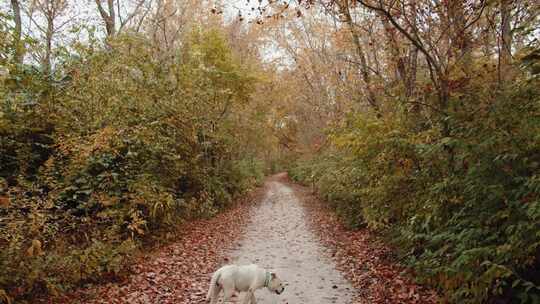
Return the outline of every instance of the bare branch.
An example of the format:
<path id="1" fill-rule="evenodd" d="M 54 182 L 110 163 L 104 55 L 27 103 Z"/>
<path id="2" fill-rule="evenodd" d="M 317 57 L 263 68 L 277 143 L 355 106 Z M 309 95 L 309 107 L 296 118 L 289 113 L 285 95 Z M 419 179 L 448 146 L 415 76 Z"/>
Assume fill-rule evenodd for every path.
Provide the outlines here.
<path id="1" fill-rule="evenodd" d="M 141 8 L 145 1 L 146 0 L 140 0 L 137 4 L 135 8 L 133 9 L 132 13 L 127 16 L 125 20 L 120 19 L 120 30 L 122 30 L 125 25 L 139 13 L 139 9 Z M 121 18 L 120 9 L 118 9 L 118 13 L 120 18 Z"/>
<path id="2" fill-rule="evenodd" d="M 421 53 L 425 56 L 429 64 L 430 68 L 433 67 L 436 71 L 439 76 L 442 72 L 439 64 L 425 48 L 423 43 L 420 39 L 416 39 L 407 31 L 395 20 L 390 12 L 381 7 L 374 6 L 362 0 L 357 1 L 365 7 L 370 9 L 381 13 L 388 18 L 388 19 L 394 26 L 399 31 L 414 45 L 418 48 Z"/>

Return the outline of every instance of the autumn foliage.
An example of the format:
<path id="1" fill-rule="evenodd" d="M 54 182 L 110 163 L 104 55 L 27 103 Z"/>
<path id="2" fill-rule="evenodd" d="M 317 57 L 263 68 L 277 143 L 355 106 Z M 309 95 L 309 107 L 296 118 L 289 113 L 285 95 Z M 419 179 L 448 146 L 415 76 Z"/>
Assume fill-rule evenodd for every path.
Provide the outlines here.
<path id="1" fill-rule="evenodd" d="M 437 291 L 445 303 L 540 303 L 540 119 L 540 81 L 539 6 L 536 1 L 335 0 L 277 1 L 249 1 L 244 13 L 230 1 L 127 1 L 13 0 L 0 5 L 0 301 L 30 301 L 38 295 L 60 293 L 82 284 L 119 277 L 127 262 L 142 248 L 161 242 L 184 221 L 214 216 L 262 180 L 265 173 L 287 168 L 291 176 L 324 198 L 347 227 L 377 233 L 395 247 L 397 260 L 408 268 L 408 278 Z M 389 292 L 380 286 L 370 286 L 379 296 Z M 401 284 L 388 284 L 389 290 L 398 290 Z M 440 298 L 426 290 L 426 299 Z M 361 233 L 346 234 L 341 242 Z M 354 244 L 368 244 L 365 236 Z"/>
<path id="2" fill-rule="evenodd" d="M 130 258 L 147 241 L 159 241 L 159 237 L 188 219 L 211 216 L 230 205 L 233 200 L 261 181 L 264 169 L 259 150 L 265 141 L 264 103 L 254 104 L 252 97 L 260 78 L 255 58 L 242 57 L 231 47 L 225 31 L 212 24 L 187 26 L 182 33 L 182 44 L 173 51 L 160 49 L 161 45 L 148 34 L 127 31 L 102 39 L 95 38 L 100 34 L 89 30 L 89 40 L 81 40 L 63 46 L 66 50 L 54 59 L 54 68 L 50 74 L 33 61 L 17 62 L 12 55 L 17 51 L 11 39 L 13 31 L 9 17 L 2 13 L 1 29 L 0 62 L 3 73 L 0 83 L 0 301 L 28 299 L 43 293 L 58 293 L 79 284 L 92 282 L 119 274 Z M 36 43 L 28 38 L 26 46 Z"/>
<path id="3" fill-rule="evenodd" d="M 536 303 L 540 299 L 539 270 L 540 227 L 538 170 L 540 140 L 538 74 L 538 41 L 528 35 L 538 26 L 537 19 L 525 17 L 539 9 L 529 1 L 518 2 L 448 1 L 405 1 L 400 4 L 389 1 L 328 1 L 327 6 L 345 25 L 335 31 L 341 34 L 348 26 L 349 36 L 335 36 L 333 41 L 343 56 L 358 66 L 357 76 L 342 68 L 339 61 L 333 66 L 342 69 L 336 77 L 343 75 L 360 83 L 361 89 L 350 87 L 360 93 L 360 102 L 344 112 L 335 111 L 337 118 L 327 123 L 324 134 L 324 146 L 297 144 L 297 162 L 290 171 L 292 176 L 317 190 L 350 227 L 368 227 L 384 234 L 400 250 L 400 258 L 414 270 L 417 280 L 437 287 L 445 301 L 456 303 Z M 311 84 L 323 78 L 322 90 L 336 92 L 325 100 L 328 106 L 339 102 L 349 89 L 347 80 L 341 86 L 325 79 L 304 66 L 297 68 L 296 73 L 304 73 Z M 298 54 L 300 59 L 328 55 L 315 42 Z M 523 17 L 511 30 L 506 18 Z M 321 32 L 318 39 L 327 39 L 327 34 Z"/>

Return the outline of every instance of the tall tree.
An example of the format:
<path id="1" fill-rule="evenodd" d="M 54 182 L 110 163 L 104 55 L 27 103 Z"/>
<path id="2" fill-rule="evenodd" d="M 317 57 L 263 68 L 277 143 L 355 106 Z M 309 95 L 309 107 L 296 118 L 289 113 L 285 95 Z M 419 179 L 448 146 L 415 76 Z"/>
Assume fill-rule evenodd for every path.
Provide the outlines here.
<path id="1" fill-rule="evenodd" d="M 71 21 L 69 19 L 65 20 L 58 24 L 57 23 L 58 19 L 66 12 L 68 5 L 67 0 L 34 0 L 27 12 L 31 21 L 43 35 L 44 45 L 44 50 L 40 59 L 43 71 L 45 75 L 50 75 L 51 71 L 52 58 L 53 54 L 53 41 L 55 34 L 63 28 L 63 26 Z M 39 16 L 34 16 L 34 9 L 38 11 Z M 45 25 L 42 23 L 40 18 L 45 19 Z"/>
<path id="2" fill-rule="evenodd" d="M 337 1 L 339 8 L 340 13 L 344 16 L 346 23 L 349 27 L 360 65 L 360 71 L 367 93 L 367 101 L 375 110 L 379 114 L 380 110 L 376 95 L 373 89 L 372 85 L 372 81 L 365 53 L 361 43 L 359 34 L 358 34 L 350 11 L 351 3 L 347 0 L 343 0 L 341 1 Z"/>
<path id="3" fill-rule="evenodd" d="M 107 0 L 107 10 L 103 7 L 102 2 L 102 0 L 95 0 L 98 10 L 103 21 L 104 21 L 107 34 L 107 36 L 114 36 L 116 32 L 116 21 L 114 4 L 114 0 Z"/>
<path id="4" fill-rule="evenodd" d="M 500 0 L 500 5 L 501 27 L 499 54 L 499 77 L 500 81 L 508 80 L 509 75 L 509 67 L 511 63 L 512 57 L 512 42 L 511 19 L 511 0 Z"/>
<path id="5" fill-rule="evenodd" d="M 13 13 L 13 17 L 15 24 L 13 36 L 13 48 L 15 52 L 14 57 L 15 62 L 22 63 L 23 57 L 23 48 L 21 44 L 22 32 L 21 10 L 19 0 L 11 0 L 11 5 Z"/>
<path id="6" fill-rule="evenodd" d="M 115 35 L 120 31 L 122 31 L 138 14 L 142 15 L 138 21 L 136 28 L 140 28 L 140 25 L 144 20 L 151 8 L 153 1 L 141 0 L 137 0 L 136 2 L 115 0 L 106 0 L 106 8 L 103 4 L 104 0 L 95 0 L 96 5 L 102 20 L 105 25 L 107 36 L 110 37 Z M 128 12 L 125 16 L 121 13 L 124 11 Z M 145 10 L 145 5 L 147 4 Z"/>

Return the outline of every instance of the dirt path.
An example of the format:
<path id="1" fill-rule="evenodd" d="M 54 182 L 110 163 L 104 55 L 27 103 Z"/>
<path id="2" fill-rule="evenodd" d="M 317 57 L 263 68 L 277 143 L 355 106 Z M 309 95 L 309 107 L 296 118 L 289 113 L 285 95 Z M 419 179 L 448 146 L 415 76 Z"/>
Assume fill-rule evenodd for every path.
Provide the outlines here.
<path id="1" fill-rule="evenodd" d="M 436 293 L 415 284 L 405 273 L 403 268 L 385 257 L 390 255 L 392 250 L 367 230 L 352 231 L 345 229 L 333 213 L 306 188 L 289 182 L 285 173 L 268 179 L 265 185 L 237 202 L 235 206 L 210 219 L 188 222 L 182 227 L 180 235 L 175 242 L 161 248 L 156 248 L 139 259 L 131 266 L 130 274 L 120 281 L 90 285 L 82 289 L 35 303 L 136 304 L 203 304 L 211 273 L 221 266 L 230 263 L 245 264 L 254 263 L 276 272 L 288 285 L 282 295 L 271 294 L 265 289 L 257 291 L 256 296 L 260 304 L 276 304 L 280 303 L 297 304 L 394 304 L 437 303 Z"/>
<path id="2" fill-rule="evenodd" d="M 238 248 L 231 253 L 232 260 L 238 264 L 245 264 L 254 263 L 274 271 L 289 284 L 282 295 L 271 294 L 266 290 L 257 291 L 257 299 L 262 303 L 324 304 L 328 303 L 347 304 L 352 303 L 352 292 L 353 288 L 337 269 L 335 264 L 307 226 L 304 211 L 292 189 L 285 184 L 278 181 L 270 181 L 266 195 L 262 202 L 253 213 L 251 222 L 246 226 L 246 233 Z"/>

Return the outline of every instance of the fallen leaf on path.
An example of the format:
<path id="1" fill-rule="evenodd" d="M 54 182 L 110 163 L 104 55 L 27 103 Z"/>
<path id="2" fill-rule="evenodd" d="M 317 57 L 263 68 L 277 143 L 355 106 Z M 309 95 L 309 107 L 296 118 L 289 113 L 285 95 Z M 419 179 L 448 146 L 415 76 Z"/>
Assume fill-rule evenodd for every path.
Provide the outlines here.
<path id="1" fill-rule="evenodd" d="M 375 237 L 372 232 L 367 229 L 352 231 L 346 228 L 339 220 L 336 215 L 314 196 L 309 188 L 293 184 L 292 186 L 297 194 L 304 203 L 310 219 L 310 225 L 319 237 L 322 243 L 330 249 L 332 258 L 337 262 L 339 268 L 358 290 L 358 296 L 353 304 L 368 304 L 397 303 L 401 304 L 438 303 L 439 299 L 436 292 L 418 285 L 409 277 L 401 274 L 407 273 L 405 268 L 391 261 L 392 252 L 391 248 Z"/>
<path id="2" fill-rule="evenodd" d="M 204 303 L 211 274 L 220 266 L 229 262 L 225 255 L 232 245 L 236 244 L 237 240 L 242 234 L 243 227 L 247 223 L 253 202 L 259 201 L 264 189 L 259 189 L 246 197 L 234 207 L 210 219 L 201 219 L 185 223 L 181 228 L 178 239 L 171 244 L 151 251 L 140 258 L 130 269 L 130 276 L 123 282 L 99 284 L 58 297 L 41 300 L 37 303 L 86 303 L 91 304 L 112 303 L 147 304 L 145 303 L 178 304 Z"/>

